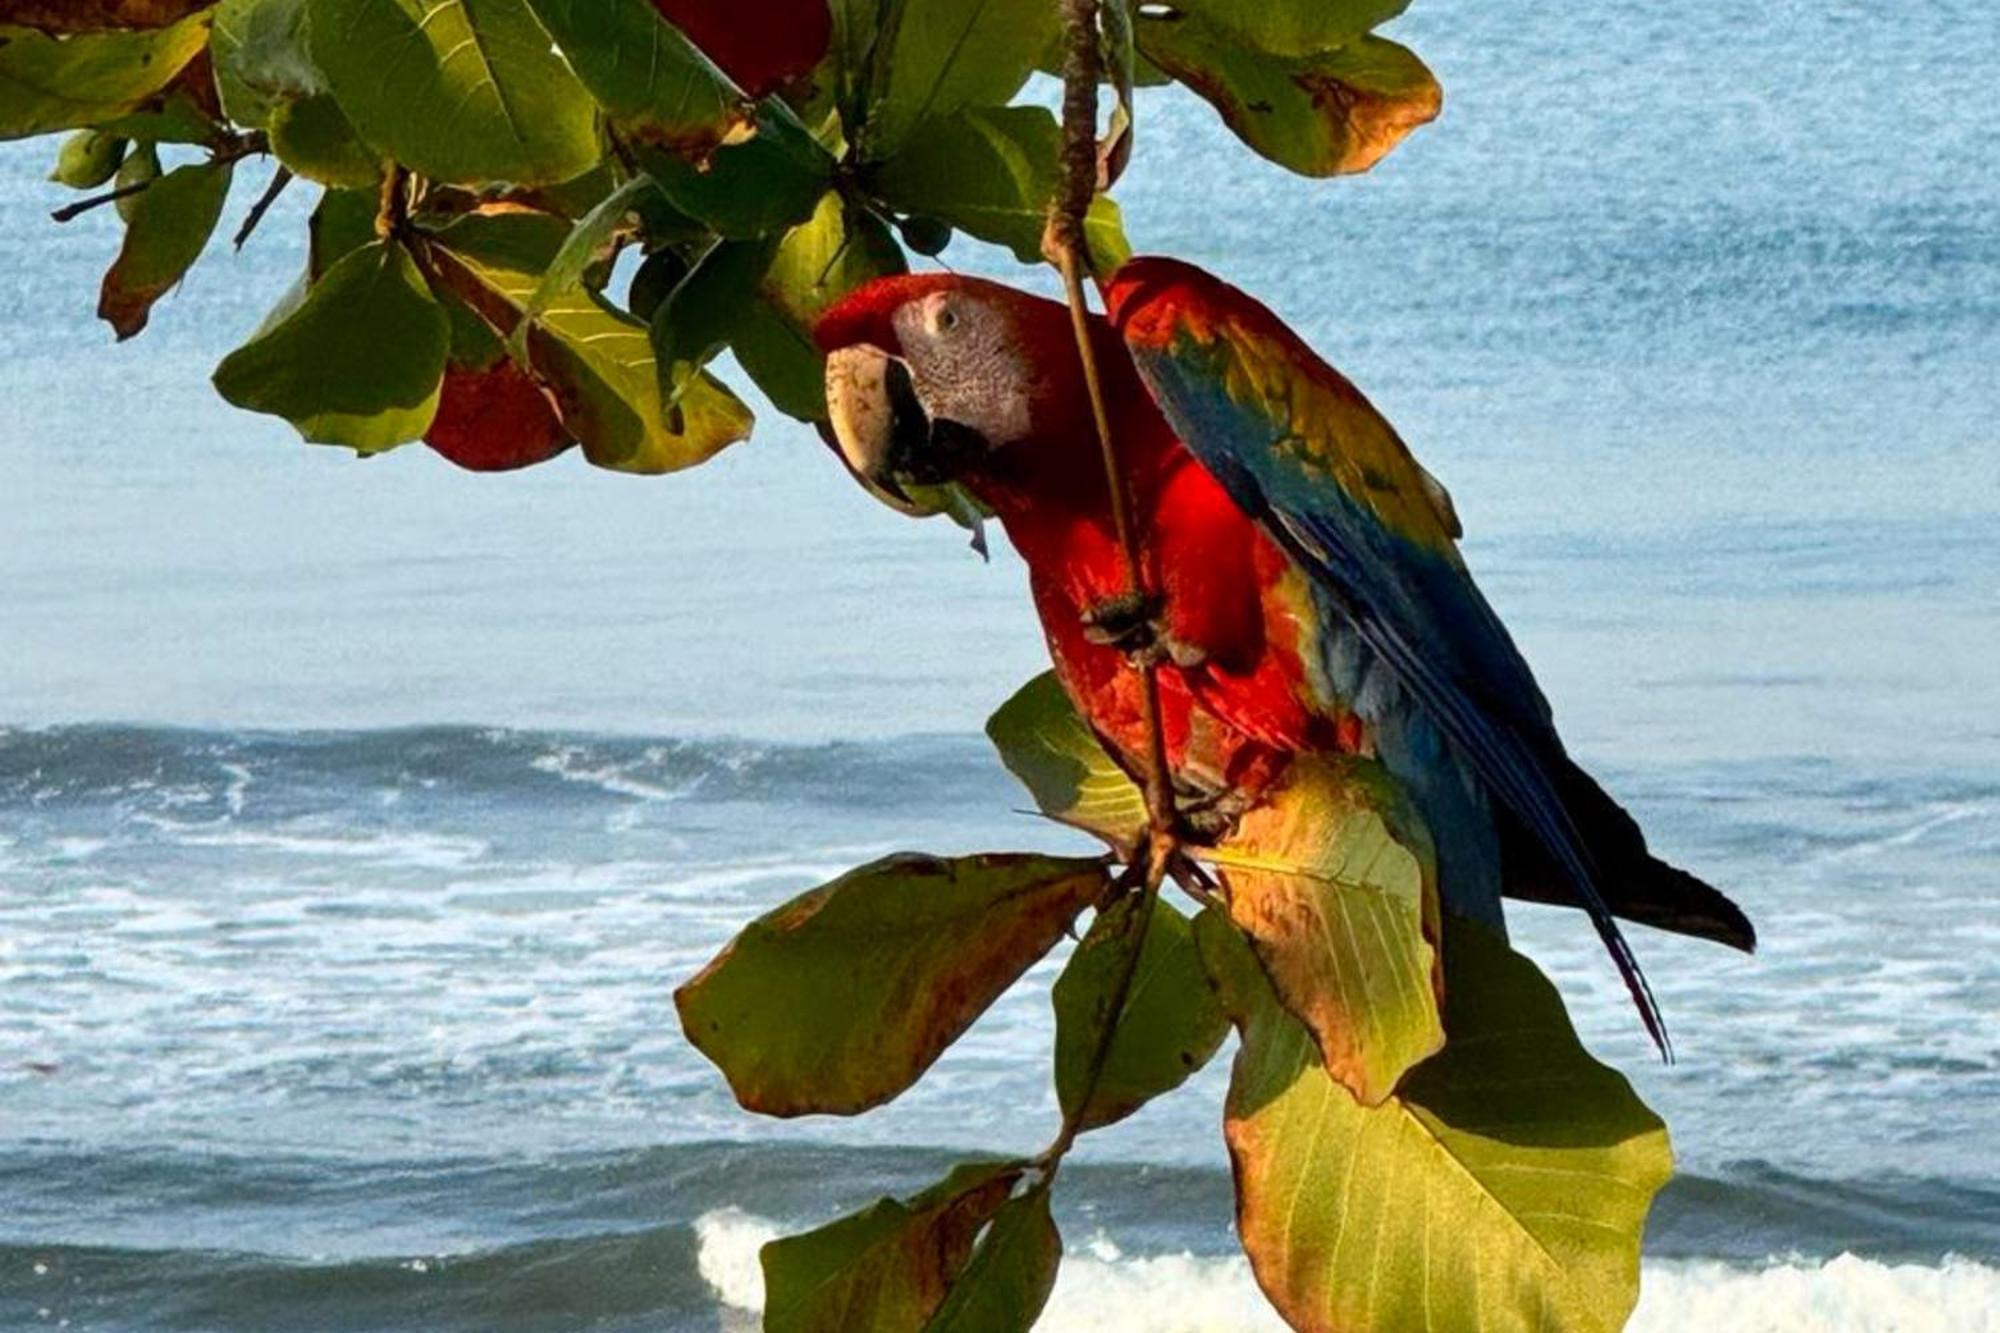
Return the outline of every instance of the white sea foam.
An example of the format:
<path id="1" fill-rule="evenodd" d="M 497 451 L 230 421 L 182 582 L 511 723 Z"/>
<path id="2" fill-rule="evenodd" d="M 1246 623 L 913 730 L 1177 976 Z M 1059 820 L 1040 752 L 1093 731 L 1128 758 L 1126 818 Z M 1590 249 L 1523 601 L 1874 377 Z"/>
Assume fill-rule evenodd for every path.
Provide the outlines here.
<path id="1" fill-rule="evenodd" d="M 491 846 L 484 838 L 421 832 L 346 835 L 330 832 L 242 828 L 220 821 L 198 826 L 178 825 L 166 820 L 152 819 L 144 821 L 172 835 L 181 846 L 269 851 L 305 858 L 349 859 L 386 862 L 433 869 L 450 869 L 468 865 L 485 856 Z"/>
<path id="2" fill-rule="evenodd" d="M 564 745 L 534 759 L 530 765 L 535 769 L 570 782 L 594 786 L 608 793 L 646 802 L 673 802 L 692 794 L 702 783 L 704 775 L 695 775 L 671 787 L 635 776 L 632 770 L 645 765 L 658 766 L 666 756 L 663 748 L 649 747 L 636 762 L 594 762 L 584 746 Z"/>
<path id="3" fill-rule="evenodd" d="M 1952 1257 L 1937 1265 L 1892 1265 L 1845 1254 L 1826 1261 L 1775 1261 L 1755 1269 L 1708 1261 L 1665 1261 L 1645 1264 L 1641 1299 L 1627 1333 L 1883 1333 L 1993 1333 L 2000 1328 L 2000 1268 Z M 1244 1258 L 1180 1255 L 1132 1256 L 1101 1236 L 1067 1253 L 1055 1291 L 1037 1327 L 1043 1333 L 1128 1329 L 1157 1333 L 1283 1333 L 1284 1325 L 1267 1306 Z M 731 1207 L 707 1214 L 697 1221 L 699 1271 L 715 1293 L 729 1329 L 743 1317 L 761 1312 L 764 1294 L 757 1251 L 780 1231 L 768 1220 Z"/>

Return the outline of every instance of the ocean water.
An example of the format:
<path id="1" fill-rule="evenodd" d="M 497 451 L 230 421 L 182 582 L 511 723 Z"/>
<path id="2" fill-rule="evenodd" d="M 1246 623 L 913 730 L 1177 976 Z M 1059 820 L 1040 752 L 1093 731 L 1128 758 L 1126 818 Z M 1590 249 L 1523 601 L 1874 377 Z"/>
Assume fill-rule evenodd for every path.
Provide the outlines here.
<path id="1" fill-rule="evenodd" d="M 1053 1125 L 1045 963 L 894 1106 L 860 1119 L 754 1123 L 678 1036 L 669 994 L 747 918 L 847 866 L 893 849 L 1077 848 L 1071 836 L 1034 819 L 977 734 L 985 713 L 1042 663 L 1017 561 L 872 506 L 807 433 L 778 422 L 697 475 L 646 481 L 593 473 L 574 458 L 509 478 L 471 478 L 416 450 L 361 465 L 222 406 L 203 381 L 300 263 L 293 199 L 238 259 L 211 258 L 125 349 L 88 317 L 116 232 L 105 217 L 54 227 L 39 146 L 0 147 L 0 1329 L 733 1330 L 755 1326 L 759 1243 L 935 1178 L 960 1152 L 1038 1147 Z M 1440 72 L 1447 113 L 1366 180 L 1301 183 L 1238 155 L 1198 103 L 1149 95 L 1124 203 L 1136 243 L 1201 260 L 1264 297 L 1365 386 L 1456 494 L 1472 563 L 1538 669 L 1572 746 L 1642 818 L 1659 850 L 1736 893 L 1764 934 L 1756 958 L 1637 932 L 1682 1059 L 1659 1067 L 1582 921 L 1554 909 L 1519 911 L 1517 937 L 1561 985 L 1587 1041 L 1670 1119 L 1681 1164 L 1650 1225 L 1638 1330 L 1948 1332 L 2000 1329 L 2000 101 L 2000 51 L 1986 0 L 1702 7 L 1622 0 L 1593 8 L 1420 2 L 1396 27 Z M 1234 1246 L 1217 1127 L 1225 1060 L 1181 1092 L 1087 1143 L 1058 1205 L 1068 1256 L 1045 1329 L 1273 1330 Z"/>

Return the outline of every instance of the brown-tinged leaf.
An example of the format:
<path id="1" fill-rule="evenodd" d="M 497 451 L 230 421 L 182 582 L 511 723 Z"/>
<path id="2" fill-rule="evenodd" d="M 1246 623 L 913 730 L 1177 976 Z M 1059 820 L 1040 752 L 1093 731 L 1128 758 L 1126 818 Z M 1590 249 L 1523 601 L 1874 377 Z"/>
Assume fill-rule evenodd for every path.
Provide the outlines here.
<path id="1" fill-rule="evenodd" d="M 0 24 L 11 24 L 52 33 L 85 33 L 113 29 L 149 29 L 167 27 L 213 4 L 215 0 L 0 0 Z"/>
<path id="2" fill-rule="evenodd" d="M 754 134 L 739 142 L 728 142 L 699 161 L 687 161 L 679 152 L 654 149 L 641 142 L 637 157 L 675 208 L 727 238 L 743 240 L 775 236 L 809 218 L 836 174 L 837 162 L 781 100 L 769 99 L 757 106 Z"/>
<path id="3" fill-rule="evenodd" d="M 480 369 L 449 362 L 445 372 L 438 412 L 423 439 L 432 449 L 460 467 L 476 472 L 497 472 L 525 468 L 551 459 L 574 445 L 541 386 L 515 362 L 503 356 Z"/>
<path id="4" fill-rule="evenodd" d="M 750 432 L 751 414 L 721 383 L 704 373 L 685 386 L 674 403 L 663 397 L 647 327 L 579 285 L 552 297 L 526 336 L 528 369 L 552 393 L 561 420 L 595 466 L 640 473 L 665 472 L 696 465 Z M 436 279 L 504 336 L 511 335 L 571 229 L 562 219 L 514 210 L 466 215 L 431 236 L 427 251 Z"/>
<path id="5" fill-rule="evenodd" d="M 1244 816 L 1232 836 L 1212 853 L 1227 887 L 1230 916 L 1247 937 L 1286 1008 L 1306 1025 L 1319 1045 L 1327 1071 L 1366 1105 L 1378 1105 L 1412 1067 L 1436 1052 L 1444 1041 L 1436 983 L 1436 876 L 1428 837 L 1381 766 L 1357 757 L 1301 757 L 1280 787 Z"/>
<path id="6" fill-rule="evenodd" d="M 203 163 L 176 168 L 134 198 L 123 247 L 102 283 L 97 315 L 111 324 L 121 342 L 145 329 L 152 306 L 180 281 L 205 248 L 220 217 L 232 176 L 232 165 Z"/>
<path id="7" fill-rule="evenodd" d="M 1334 49 L 1302 56 L 1278 56 L 1238 44 L 1227 31 L 1191 14 L 1170 20 L 1146 17 L 1142 8 L 1136 40 L 1144 54 L 1211 103 L 1237 136 L 1261 155 L 1296 172 L 1314 177 L 1367 171 L 1417 127 L 1437 117 L 1442 105 L 1442 91 L 1427 67 L 1407 48 L 1370 34 Z"/>
<path id="8" fill-rule="evenodd" d="M 1002 1211 L 1023 1171 L 1018 1162 L 959 1165 L 942 1183 L 909 1200 L 882 1199 L 869 1208 L 802 1234 L 771 1241 L 760 1252 L 766 1291 L 764 1333 L 920 1333 L 966 1272 L 977 1236 Z"/>
<path id="9" fill-rule="evenodd" d="M 924 1333 L 1027 1333 L 1035 1325 L 1053 1290 L 1062 1256 L 1060 1234 L 1049 1211 L 1049 1179 L 1045 1177 L 1026 1192 L 1009 1200 L 995 1215 L 947 1297 L 924 1328 Z"/>
<path id="10" fill-rule="evenodd" d="M 69 128 L 99 126 L 136 110 L 171 83 L 181 70 L 203 50 L 208 40 L 207 15 L 197 12 L 174 25 L 156 30 L 95 32 L 60 39 L 24 28 L 0 29 L 0 139 L 20 138 Z"/>
<path id="11" fill-rule="evenodd" d="M 1310 1033 L 1282 1007 L 1237 931 L 1207 911 L 1195 926 L 1205 962 L 1241 1035 L 1225 1111 L 1225 1133 L 1236 1181 L 1238 1230 L 1260 1286 L 1290 1325 L 1303 1333 L 1400 1333 L 1412 1329 L 1533 1329 L 1559 1333 L 1611 1333 L 1622 1326 L 1636 1299 L 1641 1235 L 1651 1199 L 1672 1172 L 1666 1129 L 1617 1072 L 1595 1062 L 1578 1043 L 1555 991 L 1530 962 L 1481 927 L 1452 917 L 1447 925 L 1448 1044 L 1379 1107 L 1364 1107 L 1327 1074 Z"/>
<path id="12" fill-rule="evenodd" d="M 1410 0 L 1254 0 L 1175 0 L 1170 7 L 1152 6 L 1164 13 L 1168 11 L 1207 22 L 1227 31 L 1234 42 L 1249 49 L 1284 56 L 1304 56 L 1336 48 L 1403 13 Z"/>
<path id="13" fill-rule="evenodd" d="M 974 1020 L 1057 940 L 1082 908 L 1104 896 L 1108 875 L 1101 860 L 1010 854 L 943 858 L 903 853 L 872 863 L 795 899 L 751 924 L 674 997 L 688 1039 L 722 1069 L 739 1101 L 748 1109 L 771 1115 L 854 1114 L 885 1102 L 909 1087 Z"/>

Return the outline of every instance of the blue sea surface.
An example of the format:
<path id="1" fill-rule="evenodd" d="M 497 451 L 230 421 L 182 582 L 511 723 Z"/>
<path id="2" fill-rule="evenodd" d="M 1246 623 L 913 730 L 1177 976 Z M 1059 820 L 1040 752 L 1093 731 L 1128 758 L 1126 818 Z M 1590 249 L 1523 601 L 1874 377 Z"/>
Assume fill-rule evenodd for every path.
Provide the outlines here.
<path id="1" fill-rule="evenodd" d="M 118 233 L 104 212 L 57 227 L 43 144 L 0 146 L 0 1329 L 740 1329 L 754 1324 L 761 1240 L 931 1181 L 961 1151 L 1036 1148 L 1050 1132 L 1048 962 L 999 1003 L 906 1098 L 859 1120 L 751 1121 L 679 1034 L 670 995 L 744 920 L 850 865 L 893 849 L 1080 848 L 1074 836 L 1036 819 L 977 733 L 988 711 L 1045 662 L 1016 559 L 977 560 L 954 528 L 900 519 L 857 491 L 812 434 L 766 410 L 757 437 L 691 475 L 645 480 L 592 471 L 573 455 L 523 474 L 476 478 L 417 448 L 363 463 L 222 405 L 204 381 L 300 269 L 301 189 L 235 258 L 219 250 L 125 347 L 90 315 Z M 1390 30 L 1425 54 L 1447 88 L 1446 114 L 1364 179 L 1300 182 L 1239 152 L 1206 107 L 1177 92 L 1143 95 L 1136 164 L 1120 191 L 1135 244 L 1207 264 L 1266 300 L 1368 391 L 1455 494 L 1473 568 L 1535 665 L 1573 749 L 1642 820 L 1658 850 L 1733 892 L 1760 925 L 1757 957 L 1635 931 L 1681 1056 L 1657 1065 L 1588 927 L 1563 910 L 1519 910 L 1515 935 L 1561 986 L 1586 1040 L 1670 1119 L 1681 1169 L 1653 1218 L 1638 1330 L 2000 1330 L 2000 97 L 2000 45 L 1989 0 L 1702 7 L 1634 0 L 1591 7 L 1420 2 Z M 1044 1328 L 1219 1333 L 1274 1328 L 1233 1245 L 1215 1063 L 1182 1093 L 1089 1140 L 1059 1208 L 1069 1259 Z M 953 265 L 1043 282 L 961 241 Z M 231 216 L 262 183 L 246 165 Z"/>

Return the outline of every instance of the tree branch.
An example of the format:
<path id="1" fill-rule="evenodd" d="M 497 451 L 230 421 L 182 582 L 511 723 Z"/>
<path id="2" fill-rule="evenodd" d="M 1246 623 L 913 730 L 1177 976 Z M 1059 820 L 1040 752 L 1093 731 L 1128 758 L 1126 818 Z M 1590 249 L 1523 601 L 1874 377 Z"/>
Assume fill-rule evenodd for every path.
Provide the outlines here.
<path id="1" fill-rule="evenodd" d="M 1060 186 L 1044 237 L 1044 249 L 1062 271 L 1078 349 L 1106 474 L 1114 524 L 1129 589 L 1143 597 L 1148 591 L 1126 488 L 1105 403 L 1082 278 L 1088 259 L 1085 219 L 1098 187 L 1097 104 L 1102 65 L 1098 34 L 1099 0 L 1059 0 L 1066 36 Z M 1149 751 L 1144 784 L 1150 827 L 1148 882 L 1155 891 L 1176 853 L 1179 827 L 1166 748 L 1156 667 L 1140 666 Z"/>
<path id="2" fill-rule="evenodd" d="M 1113 522 L 1129 590 L 1143 598 L 1148 592 L 1137 533 L 1105 399 L 1082 277 L 1089 264 L 1085 220 L 1100 183 L 1097 131 L 1098 86 L 1103 74 L 1098 25 L 1099 0 L 1055 0 L 1061 11 L 1066 37 L 1060 183 L 1044 236 L 1044 251 L 1061 271 L 1108 486 Z M 1081 1095 L 1053 1141 L 1036 1161 L 1046 1174 L 1053 1175 L 1081 1129 L 1080 1118 L 1095 1091 L 1122 1020 L 1159 890 L 1179 861 L 1179 824 L 1164 733 L 1157 667 L 1139 665 L 1148 742 L 1144 787 L 1149 825 L 1142 867 L 1136 860 L 1125 876 L 1124 891 L 1141 893 L 1132 948 L 1113 984 L 1106 1020 L 1091 1054 Z"/>

